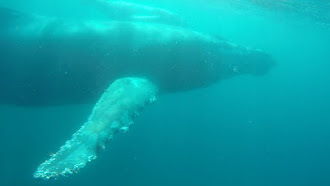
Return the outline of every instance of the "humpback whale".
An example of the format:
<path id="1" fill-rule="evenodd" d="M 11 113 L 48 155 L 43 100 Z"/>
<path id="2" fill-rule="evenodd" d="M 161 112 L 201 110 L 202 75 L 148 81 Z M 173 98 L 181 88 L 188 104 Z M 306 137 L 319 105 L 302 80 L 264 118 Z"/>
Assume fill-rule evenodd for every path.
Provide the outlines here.
<path id="1" fill-rule="evenodd" d="M 0 7 L 0 85 L 3 89 L 0 93 L 0 103 L 24 106 L 38 106 L 83 103 L 96 103 L 89 118 L 77 132 L 54 154 L 37 168 L 34 177 L 46 180 L 76 173 L 88 163 L 96 158 L 99 151 L 105 148 L 105 144 L 118 132 L 127 130 L 146 105 L 154 102 L 159 94 L 188 90 L 203 87 L 219 81 L 243 74 L 250 74 L 260 76 L 265 74 L 270 70 L 274 63 L 271 57 L 266 53 L 262 51 L 239 46 L 233 43 L 205 34 L 181 27 L 166 24 L 148 23 L 128 21 L 106 21 L 94 20 L 74 21 L 65 19 L 31 15 Z"/>

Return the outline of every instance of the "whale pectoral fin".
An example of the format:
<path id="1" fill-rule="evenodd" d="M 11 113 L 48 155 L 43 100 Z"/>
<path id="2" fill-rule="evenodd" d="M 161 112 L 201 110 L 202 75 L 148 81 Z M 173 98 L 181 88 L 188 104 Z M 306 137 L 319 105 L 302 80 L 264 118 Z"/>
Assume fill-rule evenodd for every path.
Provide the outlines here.
<path id="1" fill-rule="evenodd" d="M 34 175 L 35 178 L 39 178 L 47 180 L 52 178 L 56 178 L 61 175 L 66 176 L 77 172 L 86 165 L 86 163 L 96 159 L 98 152 L 104 149 L 108 140 L 112 139 L 113 135 L 120 131 L 127 131 L 128 127 L 132 124 L 135 118 L 145 106 L 155 101 L 155 97 L 157 93 L 157 88 L 149 80 L 142 78 L 128 77 L 116 80 L 108 87 L 94 107 L 91 115 L 86 123 L 63 145 L 57 153 L 51 156 L 51 158 L 40 165 Z"/>

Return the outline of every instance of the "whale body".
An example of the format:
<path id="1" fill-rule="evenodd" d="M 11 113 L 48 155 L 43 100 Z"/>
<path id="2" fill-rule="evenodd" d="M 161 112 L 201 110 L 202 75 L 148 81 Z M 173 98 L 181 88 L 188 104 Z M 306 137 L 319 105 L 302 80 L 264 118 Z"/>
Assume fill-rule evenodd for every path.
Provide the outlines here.
<path id="1" fill-rule="evenodd" d="M 107 142 L 112 139 L 115 134 L 121 131 L 127 131 L 144 107 L 155 101 L 159 93 L 167 93 L 188 90 L 209 85 L 220 80 L 243 74 L 263 75 L 268 72 L 274 63 L 269 55 L 259 50 L 255 50 L 244 47 L 204 34 L 189 29 L 163 24 L 137 22 L 88 20 L 82 21 L 72 21 L 64 19 L 30 15 L 0 7 L 0 88 L 0 104 L 9 104 L 25 106 L 39 106 L 82 103 L 96 103 L 89 118 L 75 134 L 54 154 L 37 168 L 34 177 L 47 180 L 76 173 L 89 162 L 95 159 L 100 151 L 104 149 Z"/>
<path id="2" fill-rule="evenodd" d="M 95 102 L 112 81 L 118 78 L 128 76 L 141 76 L 147 78 L 157 84 L 161 93 L 181 91 L 202 87 L 220 80 L 243 74 L 250 74 L 261 75 L 267 73 L 273 64 L 271 57 L 262 51 L 245 48 L 223 40 L 188 29 L 162 24 L 155 24 L 136 22 L 108 21 L 84 21 L 80 22 L 40 16 L 33 16 L 3 8 L 0 11 L 1 22 L 0 27 L 0 87 L 4 90 L 0 92 L 0 103 L 31 106 L 62 104 L 89 103 Z"/>

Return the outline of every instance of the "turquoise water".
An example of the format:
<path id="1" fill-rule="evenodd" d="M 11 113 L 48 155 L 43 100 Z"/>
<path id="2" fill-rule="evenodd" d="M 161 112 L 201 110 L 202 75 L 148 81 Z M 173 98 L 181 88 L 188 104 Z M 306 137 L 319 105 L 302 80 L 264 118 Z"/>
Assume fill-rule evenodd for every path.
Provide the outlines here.
<path id="1" fill-rule="evenodd" d="M 171 94 L 161 95 L 156 103 L 146 108 L 129 132 L 118 135 L 105 151 L 99 155 L 98 159 L 91 163 L 78 174 L 56 180 L 48 181 L 35 180 L 32 175 L 40 163 L 47 158 L 47 154 L 56 151 L 86 120 L 93 106 L 89 104 L 45 107 L 30 107 L 0 106 L 1 114 L 0 159 L 0 171 L 1 185 L 184 185 L 258 185 L 262 186 L 293 185 L 330 185 L 329 135 L 330 83 L 330 44 L 328 3 L 324 1 L 279 1 L 283 4 L 266 1 L 193 1 L 182 0 L 161 2 L 153 1 L 134 1 L 152 6 L 163 7 L 178 13 L 186 20 L 185 25 L 192 29 L 217 36 L 241 45 L 264 50 L 271 54 L 278 64 L 263 77 L 241 76 L 219 82 L 209 87 Z M 90 8 L 90 1 L 57 1 L 50 2 L 33 0 L 28 3 L 16 1 L 1 1 L 0 5 L 31 13 L 79 19 L 96 17 L 102 19 L 106 18 L 95 8 Z"/>

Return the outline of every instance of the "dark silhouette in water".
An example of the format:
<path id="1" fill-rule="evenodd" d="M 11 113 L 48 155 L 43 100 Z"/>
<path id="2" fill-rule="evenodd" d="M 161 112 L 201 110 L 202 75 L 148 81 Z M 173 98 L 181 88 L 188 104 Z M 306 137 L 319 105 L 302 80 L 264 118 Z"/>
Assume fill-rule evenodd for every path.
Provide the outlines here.
<path id="1" fill-rule="evenodd" d="M 4 104 L 29 105 L 42 105 L 88 103 L 96 102 L 98 98 L 111 82 L 118 78 L 128 76 L 139 76 L 147 78 L 154 82 L 159 88 L 160 92 L 172 92 L 186 90 L 205 86 L 220 80 L 241 74 L 250 74 L 261 75 L 267 73 L 273 64 L 272 60 L 265 52 L 240 47 L 225 41 L 187 29 L 168 25 L 117 21 L 107 22 L 96 21 L 74 22 L 61 19 L 27 15 L 16 11 L 0 8 L 1 23 L 0 38 L 0 85 L 3 89 L 0 93 L 0 103 Z"/>

